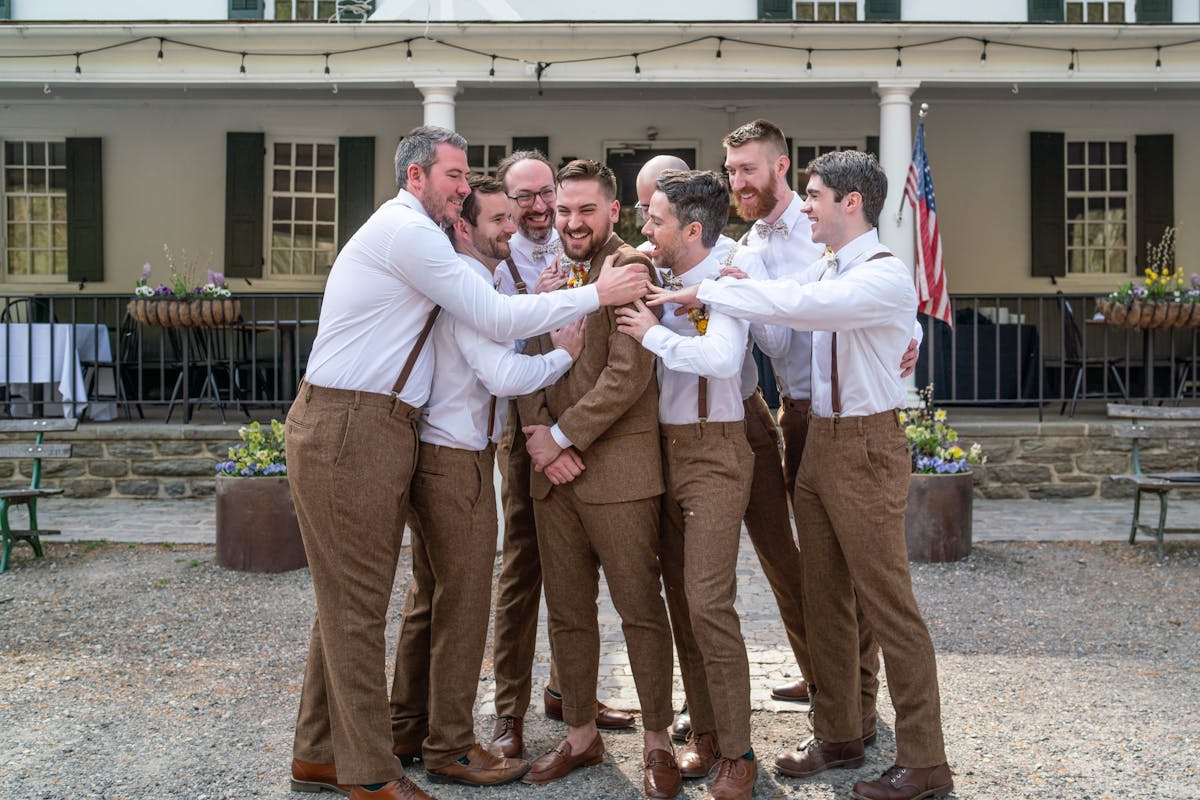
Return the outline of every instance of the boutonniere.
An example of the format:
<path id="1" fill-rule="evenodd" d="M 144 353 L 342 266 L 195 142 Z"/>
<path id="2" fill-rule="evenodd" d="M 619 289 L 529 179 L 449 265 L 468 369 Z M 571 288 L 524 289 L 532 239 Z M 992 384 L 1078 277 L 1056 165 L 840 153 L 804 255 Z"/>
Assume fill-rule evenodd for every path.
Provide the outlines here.
<path id="1" fill-rule="evenodd" d="M 569 264 L 570 274 L 567 283 L 567 288 L 574 288 L 586 285 L 589 273 L 590 263 L 582 263 L 571 261 L 566 261 L 564 258 L 564 263 Z"/>
<path id="2" fill-rule="evenodd" d="M 830 246 L 827 245 L 820 259 L 826 269 L 827 269 L 837 263 L 836 255 Z"/>
<path id="3" fill-rule="evenodd" d="M 693 308 L 688 311 L 688 319 L 692 322 L 699 334 L 704 335 L 707 329 L 709 317 L 709 311 L 706 305 L 698 308 Z"/>
<path id="4" fill-rule="evenodd" d="M 682 279 L 674 274 L 671 269 L 666 269 L 662 274 L 662 279 L 664 287 L 674 290 L 682 289 L 683 287 Z"/>

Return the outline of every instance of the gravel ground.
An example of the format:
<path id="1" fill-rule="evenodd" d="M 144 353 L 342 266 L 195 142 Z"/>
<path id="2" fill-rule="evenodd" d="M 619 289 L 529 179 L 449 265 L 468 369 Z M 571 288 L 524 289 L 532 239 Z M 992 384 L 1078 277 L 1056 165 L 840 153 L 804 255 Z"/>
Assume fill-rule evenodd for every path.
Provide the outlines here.
<path id="1" fill-rule="evenodd" d="M 313 604 L 307 570 L 272 577 L 228 572 L 214 565 L 212 547 L 73 543 L 48 545 L 49 558 L 35 562 L 24 547 L 0 585 L 0 798 L 33 798 L 301 798 L 286 787 L 290 742 Z M 1169 543 L 1169 561 L 1158 566 L 1151 545 L 984 543 L 963 563 L 914 566 L 914 585 L 938 650 L 945 730 L 959 798 L 1200 798 L 1200 549 L 1193 543 Z M 879 741 L 861 770 L 836 771 L 805 781 L 777 777 L 769 768 L 775 753 L 794 747 L 806 734 L 803 714 L 754 713 L 755 748 L 762 759 L 757 798 L 845 798 L 854 779 L 882 772 L 895 754 L 890 702 L 882 701 Z M 640 735 L 606 735 L 609 754 L 603 765 L 544 788 L 513 786 L 487 790 L 432 785 L 437 798 L 640 798 Z M 531 712 L 527 721 L 527 745 L 535 756 L 553 744 L 565 729 Z M 688 782 L 684 797 L 703 798 L 705 783 Z M 480 715 L 476 727 L 482 740 L 490 734 L 491 719 Z M 413 779 L 432 788 L 418 765 Z M 388 629 L 394 642 L 398 608 Z"/>

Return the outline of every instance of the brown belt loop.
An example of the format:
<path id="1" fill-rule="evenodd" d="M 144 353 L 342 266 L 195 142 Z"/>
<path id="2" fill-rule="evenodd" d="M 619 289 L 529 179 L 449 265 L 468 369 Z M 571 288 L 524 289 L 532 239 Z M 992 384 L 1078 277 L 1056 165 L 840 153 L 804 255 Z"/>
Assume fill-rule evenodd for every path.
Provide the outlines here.
<path id="1" fill-rule="evenodd" d="M 701 375 L 698 379 L 698 415 L 701 426 L 707 422 L 708 410 L 707 377 Z"/>
<path id="2" fill-rule="evenodd" d="M 527 285 L 522 279 L 518 269 L 511 256 L 504 260 L 508 267 L 514 282 L 516 290 L 518 294 L 527 294 Z"/>
<path id="3" fill-rule="evenodd" d="M 441 310 L 441 306 L 434 306 L 427 319 L 401 372 L 392 389 L 392 393 L 398 396 L 402 391 L 411 373 L 435 322 Z"/>

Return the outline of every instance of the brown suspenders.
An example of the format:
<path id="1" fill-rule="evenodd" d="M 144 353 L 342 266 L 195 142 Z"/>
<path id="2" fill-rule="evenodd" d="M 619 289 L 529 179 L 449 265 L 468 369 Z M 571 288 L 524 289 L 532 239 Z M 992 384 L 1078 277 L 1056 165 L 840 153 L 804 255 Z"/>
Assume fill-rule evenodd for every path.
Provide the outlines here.
<path id="1" fill-rule="evenodd" d="M 842 407 L 841 403 L 837 362 L 837 333 L 835 330 L 832 335 L 831 370 L 831 398 L 833 414 L 835 420 L 841 416 Z M 885 251 L 872 256 L 866 260 L 871 261 L 894 256 L 890 252 Z"/>
<path id="2" fill-rule="evenodd" d="M 394 385 L 391 392 L 397 396 L 401 393 L 411 373 L 435 322 L 441 310 L 441 306 L 434 306 L 428 317 Z"/>

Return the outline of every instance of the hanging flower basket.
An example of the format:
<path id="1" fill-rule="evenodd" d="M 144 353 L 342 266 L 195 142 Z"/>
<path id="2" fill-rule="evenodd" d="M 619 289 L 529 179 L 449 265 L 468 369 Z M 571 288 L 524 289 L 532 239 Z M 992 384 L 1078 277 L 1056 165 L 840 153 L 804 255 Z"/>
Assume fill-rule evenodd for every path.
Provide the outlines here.
<path id="1" fill-rule="evenodd" d="M 1200 327 L 1200 303 L 1159 300 L 1157 302 L 1138 300 L 1126 303 L 1100 297 L 1096 302 L 1096 309 L 1110 326 L 1125 329 L 1146 329 Z"/>
<path id="2" fill-rule="evenodd" d="M 232 298 L 194 299 L 183 300 L 173 299 L 134 298 L 127 306 L 128 313 L 141 324 L 154 326 L 175 328 L 186 327 L 221 327 L 236 323 L 240 317 L 240 300 Z"/>

